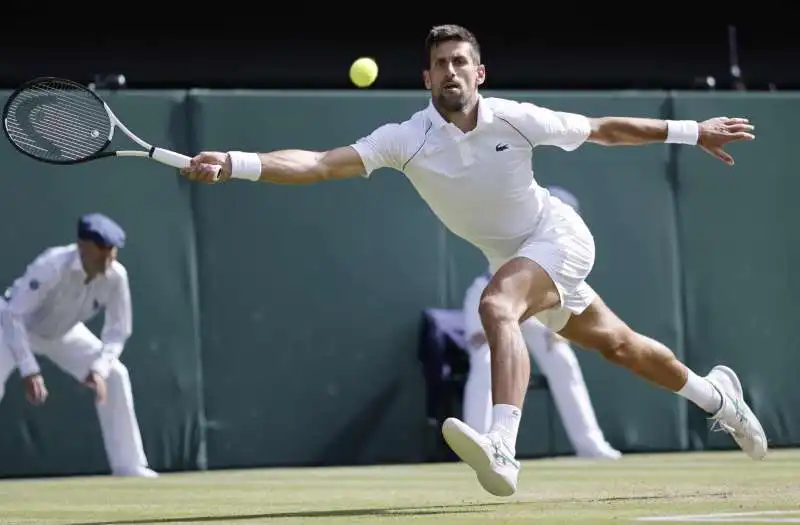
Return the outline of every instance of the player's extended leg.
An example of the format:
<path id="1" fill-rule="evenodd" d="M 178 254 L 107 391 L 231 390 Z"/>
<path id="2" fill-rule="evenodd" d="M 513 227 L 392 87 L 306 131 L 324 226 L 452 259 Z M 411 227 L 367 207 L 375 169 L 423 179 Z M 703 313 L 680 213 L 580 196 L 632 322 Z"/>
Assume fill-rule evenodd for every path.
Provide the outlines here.
<path id="1" fill-rule="evenodd" d="M 768 448 L 766 436 L 760 423 L 743 398 L 741 385 L 737 376 L 729 367 L 715 366 L 706 377 L 700 377 L 678 360 L 671 350 L 657 341 L 635 332 L 616 316 L 600 297 L 596 297 L 589 307 L 579 315 L 573 315 L 559 333 L 584 348 L 597 350 L 608 360 L 627 369 L 657 385 L 676 393 L 689 400 L 711 415 L 720 429 L 730 433 L 741 448 L 753 459 L 764 459 Z"/>
<path id="2" fill-rule="evenodd" d="M 127 367 L 117 359 L 113 359 L 109 374 L 106 379 L 107 395 L 104 404 L 96 404 L 96 407 L 108 460 L 113 474 L 121 476 L 156 477 L 156 473 L 149 469 L 143 446 L 135 410 L 129 373 Z M 93 363 L 101 354 L 102 344 L 84 324 L 78 324 L 59 341 L 52 341 L 40 345 L 44 354 L 60 367 L 81 382 L 85 380 Z"/>
<path id="3" fill-rule="evenodd" d="M 607 442 L 597 420 L 577 356 L 567 341 L 549 330 L 534 318 L 522 324 L 523 335 L 533 357 L 543 374 L 548 380 L 550 390 L 569 439 L 577 455 L 583 457 L 609 459 L 617 459 L 622 455 Z"/>
<path id="4" fill-rule="evenodd" d="M 530 379 L 530 363 L 529 352 L 522 331 L 520 323 L 538 312 L 552 308 L 560 303 L 560 295 L 549 275 L 534 261 L 524 258 L 515 258 L 500 268 L 484 291 L 479 308 L 487 339 L 492 350 L 492 391 L 494 403 L 522 408 Z"/>
<path id="5" fill-rule="evenodd" d="M 539 312 L 560 305 L 561 296 L 553 281 L 540 265 L 527 257 L 515 257 L 499 268 L 483 293 L 479 308 L 482 322 L 491 353 L 491 373 L 493 408 L 491 429 L 484 436 L 456 418 L 448 418 L 443 425 L 444 438 L 457 455 L 476 471 L 479 482 L 489 493 L 499 496 L 510 496 L 515 492 L 520 464 L 515 458 L 515 447 L 522 409 L 530 378 L 530 362 L 529 353 L 521 331 L 520 322 Z"/>

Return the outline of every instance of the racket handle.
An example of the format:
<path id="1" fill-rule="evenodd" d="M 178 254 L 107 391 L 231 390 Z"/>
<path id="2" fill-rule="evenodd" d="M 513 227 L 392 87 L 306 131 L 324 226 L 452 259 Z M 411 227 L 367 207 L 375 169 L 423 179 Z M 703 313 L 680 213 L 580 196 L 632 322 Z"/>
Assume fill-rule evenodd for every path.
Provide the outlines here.
<path id="1" fill-rule="evenodd" d="M 150 151 L 149 156 L 153 159 L 164 164 L 180 169 L 189 167 L 190 165 L 191 158 L 185 155 L 170 150 L 154 147 Z M 221 166 L 215 166 L 215 171 L 214 180 L 217 180 Z"/>

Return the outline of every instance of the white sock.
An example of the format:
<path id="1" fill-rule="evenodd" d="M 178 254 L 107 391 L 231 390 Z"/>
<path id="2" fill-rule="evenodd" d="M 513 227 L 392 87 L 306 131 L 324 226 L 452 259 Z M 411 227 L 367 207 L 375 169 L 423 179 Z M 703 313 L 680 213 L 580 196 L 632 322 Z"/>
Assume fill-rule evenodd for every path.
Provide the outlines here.
<path id="1" fill-rule="evenodd" d="M 717 412 L 722 405 L 722 399 L 718 390 L 706 379 L 695 374 L 693 371 L 689 370 L 687 382 L 677 393 L 681 396 L 691 401 L 706 412 L 713 414 Z"/>
<path id="2" fill-rule="evenodd" d="M 493 423 L 490 431 L 497 432 L 504 440 L 511 450 L 515 453 L 515 448 L 521 416 L 521 410 L 516 406 L 504 404 L 497 404 L 493 406 Z"/>

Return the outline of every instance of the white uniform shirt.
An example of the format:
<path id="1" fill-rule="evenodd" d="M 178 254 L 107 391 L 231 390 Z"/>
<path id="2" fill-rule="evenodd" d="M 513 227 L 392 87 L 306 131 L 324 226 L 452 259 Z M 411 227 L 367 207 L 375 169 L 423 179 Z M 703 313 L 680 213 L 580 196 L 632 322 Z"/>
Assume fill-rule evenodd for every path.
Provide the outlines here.
<path id="1" fill-rule="evenodd" d="M 86 322 L 102 310 L 106 312 L 101 337 L 103 344 L 103 357 L 119 357 L 132 331 L 132 314 L 130 292 L 127 271 L 121 263 L 114 261 L 105 273 L 85 283 L 87 276 L 82 265 L 76 244 L 48 248 L 29 265 L 24 275 L 16 280 L 6 292 L 4 301 L 0 301 L 0 324 L 4 343 L 10 349 L 23 376 L 38 372 L 39 366 L 30 348 L 29 333 L 46 340 L 56 340 L 62 337 L 78 323 Z"/>
<path id="2" fill-rule="evenodd" d="M 375 168 L 390 167 L 404 173 L 432 210 L 448 229 L 489 254 L 505 257 L 511 256 L 520 244 L 535 231 L 542 217 L 563 205 L 536 182 L 532 169 L 532 151 L 535 146 L 552 145 L 570 152 L 583 144 L 590 134 L 590 122 L 585 116 L 551 110 L 531 104 L 496 98 L 479 98 L 477 128 L 465 134 L 454 125 L 445 121 L 431 104 L 402 123 L 387 123 L 352 145 L 362 158 L 368 177 Z"/>

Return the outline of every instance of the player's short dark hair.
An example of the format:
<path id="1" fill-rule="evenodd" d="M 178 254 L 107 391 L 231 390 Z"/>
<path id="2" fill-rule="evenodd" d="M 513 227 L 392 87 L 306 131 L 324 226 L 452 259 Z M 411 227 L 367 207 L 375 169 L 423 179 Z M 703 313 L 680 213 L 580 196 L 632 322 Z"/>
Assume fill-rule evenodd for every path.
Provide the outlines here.
<path id="1" fill-rule="evenodd" d="M 461 26 L 450 24 L 436 26 L 430 29 L 426 38 L 425 43 L 426 56 L 425 63 L 430 66 L 431 52 L 433 48 L 442 43 L 450 41 L 460 41 L 469 43 L 473 51 L 473 58 L 476 63 L 480 63 L 480 47 L 477 39 L 472 32 Z"/>

